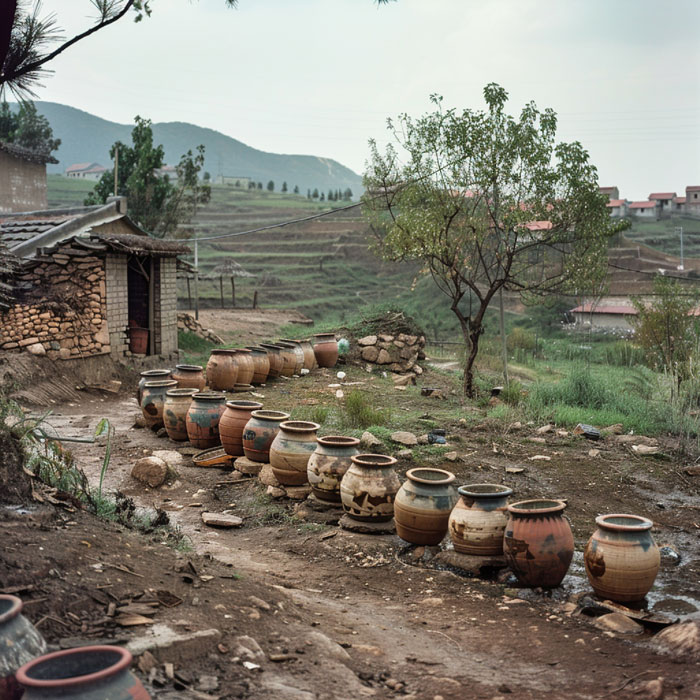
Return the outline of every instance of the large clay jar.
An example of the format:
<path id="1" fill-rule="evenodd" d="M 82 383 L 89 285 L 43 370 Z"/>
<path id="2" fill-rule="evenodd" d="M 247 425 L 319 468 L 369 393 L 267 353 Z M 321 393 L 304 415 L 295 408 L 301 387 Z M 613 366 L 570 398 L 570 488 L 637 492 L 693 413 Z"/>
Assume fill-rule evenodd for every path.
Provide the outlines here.
<path id="1" fill-rule="evenodd" d="M 283 339 L 278 342 L 279 345 L 291 348 L 295 355 L 295 361 L 294 374 L 299 376 L 305 365 L 305 358 L 303 349 L 301 346 L 300 341 L 294 340 Z"/>
<path id="2" fill-rule="evenodd" d="M 206 385 L 206 382 L 202 366 L 181 364 L 176 366 L 176 370 L 172 373 L 171 378 L 177 380 L 179 388 L 193 388 L 199 391 L 203 390 Z"/>
<path id="3" fill-rule="evenodd" d="M 56 652 L 39 657 L 24 665 L 17 673 L 17 680 L 25 690 L 23 700 L 40 700 L 60 698 L 66 700 L 149 700 L 150 696 L 141 683 L 129 670 L 132 660 L 132 655 L 128 650 L 115 646 L 87 646 Z"/>
<path id="4" fill-rule="evenodd" d="M 265 383 L 270 372 L 270 362 L 267 351 L 264 348 L 253 346 L 246 347 L 251 351 L 251 357 L 253 361 L 254 369 L 253 377 L 251 383 L 254 385 L 260 385 Z"/>
<path id="5" fill-rule="evenodd" d="M 271 445 L 279 430 L 280 423 L 288 419 L 290 414 L 279 411 L 263 410 L 256 410 L 251 413 L 251 417 L 244 429 L 242 439 L 244 454 L 247 458 L 253 461 L 265 463 L 269 462 L 269 454 Z"/>
<path id="6" fill-rule="evenodd" d="M 460 497 L 449 518 L 449 532 L 455 551 L 468 555 L 495 556 L 503 554 L 504 531 L 508 520 L 507 507 L 507 497 L 512 494 L 512 489 L 502 485 L 492 484 L 470 484 L 457 489 Z"/>
<path id="7" fill-rule="evenodd" d="M 23 604 L 20 598 L 10 595 L 1 594 L 0 599 L 0 699 L 5 700 L 18 700 L 22 695 L 23 691 L 16 682 L 15 675 L 19 668 L 37 656 L 43 654 L 46 650 L 46 643 L 41 635 L 28 620 L 21 615 Z"/>
<path id="8" fill-rule="evenodd" d="M 251 417 L 251 412 L 255 410 L 259 410 L 263 408 L 263 404 L 259 402 L 240 400 L 226 402 L 226 408 L 220 419 L 219 426 L 220 441 L 226 453 L 233 456 L 240 456 L 244 455 L 242 439 L 244 429 Z"/>
<path id="9" fill-rule="evenodd" d="M 225 409 L 226 398 L 224 394 L 216 392 L 199 392 L 193 395 L 191 404 L 186 417 L 186 424 L 188 437 L 192 446 L 202 450 L 220 445 L 219 424 L 221 415 Z"/>
<path id="10" fill-rule="evenodd" d="M 188 435 L 186 423 L 186 417 L 192 401 L 192 397 L 199 391 L 195 388 L 177 388 L 167 391 L 164 406 L 163 420 L 166 431 L 170 439 L 176 441 L 184 441 L 188 440 Z"/>
<path id="11" fill-rule="evenodd" d="M 313 493 L 319 500 L 340 503 L 340 483 L 345 473 L 351 464 L 351 456 L 358 454 L 359 439 L 351 437 L 333 435 L 317 438 L 317 444 L 313 453 L 309 459 L 307 467 L 307 479 L 312 488 Z"/>
<path id="12" fill-rule="evenodd" d="M 281 354 L 281 348 L 273 344 L 261 343 L 260 347 L 268 353 L 268 358 L 270 366 L 268 377 L 270 379 L 274 379 L 281 376 L 284 363 Z"/>
<path id="13" fill-rule="evenodd" d="M 147 370 L 140 373 L 140 380 L 138 381 L 136 396 L 140 407 L 143 388 L 144 385 L 147 381 L 164 380 L 171 378 L 171 369 L 156 369 L 154 370 Z"/>
<path id="14" fill-rule="evenodd" d="M 277 434 L 270 448 L 270 462 L 274 475 L 281 484 L 291 486 L 307 484 L 307 472 L 308 462 L 317 445 L 316 434 L 321 425 L 308 421 L 299 421 L 290 420 L 281 423 Z"/>
<path id="15" fill-rule="evenodd" d="M 236 350 L 232 349 L 212 349 L 206 368 L 206 379 L 208 388 L 215 391 L 232 391 L 235 383 L 238 381 L 238 366 L 235 358 Z"/>
<path id="16" fill-rule="evenodd" d="M 280 356 L 283 362 L 281 372 L 281 376 L 290 377 L 294 375 L 297 362 L 297 357 L 292 346 L 282 343 L 277 343 L 276 345 L 279 349 Z"/>
<path id="17" fill-rule="evenodd" d="M 449 516 L 457 500 L 457 494 L 453 484 L 455 477 L 450 471 L 432 468 L 413 468 L 406 473 L 407 480 L 398 491 L 394 503 L 394 516 L 397 533 L 402 539 L 413 544 L 433 546 L 439 544 L 447 533 Z"/>
<path id="18" fill-rule="evenodd" d="M 559 585 L 565 577 L 573 556 L 574 542 L 570 525 L 563 515 L 566 505 L 563 501 L 543 499 L 523 501 L 508 505 L 509 518 L 504 535 L 504 554 L 508 564 L 522 584 L 526 586 L 551 588 Z"/>
<path id="19" fill-rule="evenodd" d="M 313 370 L 318 366 L 316 360 L 315 354 L 311 342 L 307 339 L 298 341 L 301 348 L 304 354 L 304 368 L 309 370 Z"/>
<path id="20" fill-rule="evenodd" d="M 254 367 L 254 363 L 251 351 L 246 348 L 241 349 L 236 349 L 235 359 L 238 369 L 238 373 L 236 381 L 237 384 L 242 384 L 251 385 L 255 370 Z"/>
<path id="21" fill-rule="evenodd" d="M 314 335 L 313 349 L 317 363 L 319 367 L 335 367 L 338 357 L 338 344 L 335 337 L 335 333 L 323 333 Z"/>
<path id="22" fill-rule="evenodd" d="M 589 581 L 598 597 L 624 603 L 642 600 L 652 587 L 660 567 L 660 555 L 650 531 L 653 525 L 652 521 L 640 516 L 624 514 L 611 514 L 598 516 L 595 521 L 598 527 L 589 540 L 584 551 L 584 562 Z"/>
<path id="23" fill-rule="evenodd" d="M 163 417 L 164 405 L 167 391 L 177 387 L 177 381 L 170 379 L 162 380 L 148 381 L 143 385 L 141 400 L 141 407 L 143 415 L 147 425 L 154 430 L 164 426 Z"/>
<path id="24" fill-rule="evenodd" d="M 351 457 L 351 464 L 341 481 L 340 490 L 343 509 L 352 519 L 360 521 L 385 522 L 392 520 L 394 513 L 394 501 L 401 483 L 393 468 L 398 460 L 389 456 L 374 454 L 360 454 Z"/>

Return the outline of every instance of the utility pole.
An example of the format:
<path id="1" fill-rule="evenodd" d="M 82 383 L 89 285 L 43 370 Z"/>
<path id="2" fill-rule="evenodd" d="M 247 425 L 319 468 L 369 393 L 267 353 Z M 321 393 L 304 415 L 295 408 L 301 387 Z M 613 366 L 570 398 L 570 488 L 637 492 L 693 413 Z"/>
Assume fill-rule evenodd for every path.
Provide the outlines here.
<path id="1" fill-rule="evenodd" d="M 675 232 L 680 238 L 680 265 L 679 269 L 684 271 L 684 249 L 683 232 L 683 228 L 683 226 L 675 227 Z"/>
<path id="2" fill-rule="evenodd" d="M 194 285 L 195 307 L 195 319 L 199 321 L 199 307 L 198 284 L 198 241 L 195 237 L 194 244 Z"/>
<path id="3" fill-rule="evenodd" d="M 113 191 L 114 196 L 117 196 L 118 186 L 118 170 L 119 156 L 118 145 L 115 148 L 115 156 L 114 179 L 114 193 Z"/>

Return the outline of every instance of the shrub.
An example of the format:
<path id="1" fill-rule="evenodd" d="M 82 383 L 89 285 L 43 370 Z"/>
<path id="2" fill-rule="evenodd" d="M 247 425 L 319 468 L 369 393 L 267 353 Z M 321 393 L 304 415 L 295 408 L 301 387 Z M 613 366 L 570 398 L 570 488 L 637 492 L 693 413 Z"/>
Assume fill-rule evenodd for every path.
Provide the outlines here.
<path id="1" fill-rule="evenodd" d="M 512 353 L 519 349 L 521 350 L 532 351 L 535 349 L 535 336 L 533 332 L 525 328 L 519 327 L 514 327 L 508 335 L 507 338 L 507 350 Z"/>

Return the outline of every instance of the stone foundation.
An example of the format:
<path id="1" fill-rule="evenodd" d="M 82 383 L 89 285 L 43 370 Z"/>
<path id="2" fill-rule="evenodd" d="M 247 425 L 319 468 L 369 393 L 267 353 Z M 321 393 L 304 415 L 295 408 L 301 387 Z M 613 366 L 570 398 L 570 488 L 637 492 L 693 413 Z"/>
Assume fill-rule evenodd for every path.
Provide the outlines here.
<path id="1" fill-rule="evenodd" d="M 412 373 L 418 375 L 422 374 L 423 370 L 418 363 L 421 360 L 425 359 L 424 349 L 425 345 L 425 337 L 400 333 L 396 335 L 383 334 L 366 336 L 356 341 L 359 351 L 357 359 L 365 363 L 378 366 L 382 369 L 401 374 Z"/>

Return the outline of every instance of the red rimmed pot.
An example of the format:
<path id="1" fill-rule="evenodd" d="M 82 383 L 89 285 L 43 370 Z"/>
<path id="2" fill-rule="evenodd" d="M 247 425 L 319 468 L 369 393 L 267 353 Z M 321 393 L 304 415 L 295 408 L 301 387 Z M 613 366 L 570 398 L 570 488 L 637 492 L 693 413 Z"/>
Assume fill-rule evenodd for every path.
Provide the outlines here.
<path id="1" fill-rule="evenodd" d="M 504 535 L 504 553 L 507 563 L 524 586 L 552 588 L 560 585 L 568 570 L 573 556 L 574 544 L 571 528 L 563 513 L 566 507 L 565 502 L 559 500 L 541 499 L 533 499 L 507 505 L 509 516 Z"/>
<path id="2" fill-rule="evenodd" d="M 454 487 L 455 475 L 448 471 L 434 468 L 416 468 L 406 471 L 407 480 L 402 485 L 396 495 L 394 503 L 394 516 L 397 534 L 404 540 L 412 544 L 433 546 L 439 544 L 447 533 L 449 516 L 457 500 L 457 493 Z"/>
<path id="3" fill-rule="evenodd" d="M 359 454 L 351 457 L 351 464 L 341 481 L 340 487 L 341 501 L 344 510 L 350 518 L 360 521 L 385 522 L 392 520 L 394 513 L 394 501 L 400 486 L 400 481 L 394 470 L 397 460 L 390 456 L 374 454 Z"/>
<path id="4" fill-rule="evenodd" d="M 330 368 L 336 365 L 338 357 L 338 344 L 334 333 L 323 333 L 314 335 L 313 348 L 316 360 L 319 367 L 325 367 Z"/>
<path id="5" fill-rule="evenodd" d="M 151 381 L 171 379 L 171 369 L 155 369 L 153 370 L 147 370 L 140 373 L 140 379 L 137 386 L 136 396 L 140 407 L 141 401 L 143 386 L 147 381 Z"/>
<path id="6" fill-rule="evenodd" d="M 242 442 L 245 456 L 252 461 L 265 463 L 269 462 L 269 456 L 270 448 L 278 432 L 280 423 L 290 418 L 289 414 L 281 411 L 263 410 L 256 410 L 251 412 L 251 416 L 243 431 Z"/>
<path id="7" fill-rule="evenodd" d="M 654 522 L 641 516 L 626 514 L 609 514 L 596 517 L 597 528 L 589 540 L 584 551 L 584 562 L 589 581 L 595 592 L 599 597 L 623 603 L 643 600 L 654 584 L 660 565 L 660 552 L 650 532 Z"/>
<path id="8" fill-rule="evenodd" d="M 289 347 L 293 350 L 296 359 L 294 371 L 294 375 L 300 375 L 302 370 L 305 366 L 306 360 L 303 349 L 299 340 L 279 339 L 278 344 Z"/>
<path id="9" fill-rule="evenodd" d="M 254 385 L 260 385 L 265 383 L 270 372 L 270 362 L 267 351 L 263 348 L 254 346 L 247 346 L 247 349 L 251 350 L 251 356 L 253 361 L 254 369 L 253 378 L 251 382 Z"/>
<path id="10" fill-rule="evenodd" d="M 169 438 L 175 441 L 188 441 L 188 436 L 186 421 L 186 417 L 192 401 L 192 397 L 199 391 L 195 388 L 179 388 L 167 390 L 164 404 L 163 417 L 164 425 Z"/>
<path id="11" fill-rule="evenodd" d="M 284 363 L 281 353 L 281 348 L 273 344 L 267 343 L 261 343 L 259 346 L 267 352 L 270 365 L 268 376 L 269 379 L 274 379 L 281 376 Z"/>
<path id="12" fill-rule="evenodd" d="M 508 520 L 507 501 L 513 490 L 503 485 L 491 484 L 468 484 L 457 489 L 460 498 L 450 515 L 448 529 L 455 551 L 469 555 L 488 556 L 502 555 L 505 528 Z"/>
<path id="13" fill-rule="evenodd" d="M 33 659 L 46 651 L 46 643 L 42 636 L 30 622 L 21 614 L 23 606 L 22 600 L 16 596 L 0 594 L 0 699 L 5 700 L 19 700 L 24 692 L 17 682 L 15 677 L 18 669 Z"/>
<path id="14" fill-rule="evenodd" d="M 192 401 L 186 416 L 186 423 L 188 438 L 193 447 L 200 449 L 206 449 L 220 445 L 219 424 L 221 416 L 225 409 L 226 398 L 223 393 L 213 392 L 198 392 L 192 396 Z"/>
<path id="15" fill-rule="evenodd" d="M 243 446 L 243 432 L 246 425 L 250 419 L 252 411 L 263 409 L 263 404 L 258 402 L 241 400 L 234 401 L 228 401 L 219 423 L 219 432 L 221 444 L 228 455 L 235 456 L 240 456 L 244 455 Z"/>
<path id="16" fill-rule="evenodd" d="M 236 350 L 232 349 L 212 349 L 206 368 L 206 379 L 208 388 L 214 391 L 231 391 L 238 378 L 238 366 L 235 358 Z"/>
<path id="17" fill-rule="evenodd" d="M 207 384 L 204 375 L 203 366 L 181 364 L 177 366 L 170 377 L 178 382 L 178 388 L 193 388 L 199 391 L 203 390 Z"/>
<path id="18" fill-rule="evenodd" d="M 236 384 L 242 384 L 251 385 L 255 371 L 254 363 L 251 350 L 245 348 L 236 349 L 235 359 L 238 369 Z"/>
<path id="19" fill-rule="evenodd" d="M 336 435 L 317 437 L 317 444 L 307 464 L 307 479 L 312 488 L 313 494 L 322 501 L 340 503 L 340 482 L 351 464 L 351 457 L 359 453 L 360 440 L 356 438 Z"/>
<path id="20" fill-rule="evenodd" d="M 141 405 L 142 413 L 147 424 L 152 429 L 158 429 L 164 426 L 163 417 L 164 406 L 167 392 L 177 387 L 177 382 L 171 379 L 163 380 L 147 381 L 142 388 Z"/>
<path id="21" fill-rule="evenodd" d="M 23 700 L 42 700 L 60 698 L 64 700 L 149 700 L 150 697 L 141 683 L 129 670 L 133 659 L 131 653 L 126 649 L 114 646 L 88 646 L 56 652 L 38 657 L 21 667 L 17 673 L 17 680 L 25 690 Z"/>
<path id="22" fill-rule="evenodd" d="M 281 484 L 291 486 L 307 484 L 307 470 L 308 462 L 317 445 L 316 434 L 321 425 L 313 422 L 288 420 L 280 423 L 279 430 L 270 448 L 270 462 L 274 475 Z"/>

